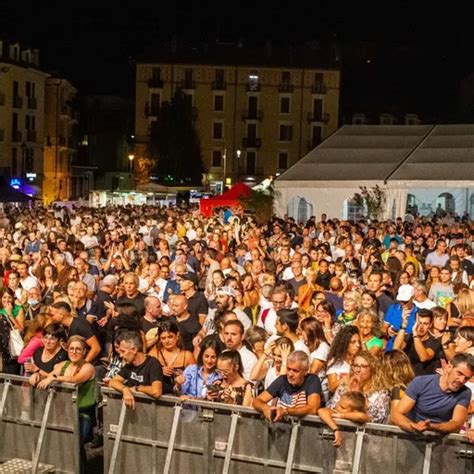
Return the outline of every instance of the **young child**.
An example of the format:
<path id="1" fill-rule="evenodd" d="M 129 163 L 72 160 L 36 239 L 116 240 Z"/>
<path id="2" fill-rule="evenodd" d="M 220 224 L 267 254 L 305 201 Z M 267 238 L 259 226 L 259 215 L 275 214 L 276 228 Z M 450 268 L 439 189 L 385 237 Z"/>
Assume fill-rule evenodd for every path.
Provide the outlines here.
<path id="1" fill-rule="evenodd" d="M 367 402 L 363 393 L 356 391 L 348 391 L 343 394 L 334 409 L 328 408 L 323 408 L 319 409 L 318 414 L 322 421 L 328 425 L 333 430 L 335 437 L 334 446 L 338 447 L 342 445 L 343 441 L 343 437 L 342 432 L 339 428 L 335 420 L 340 419 L 344 419 L 359 423 L 365 423 L 369 421 L 369 418 L 367 414 Z"/>
<path id="2" fill-rule="evenodd" d="M 341 281 L 343 285 L 343 287 L 339 293 L 339 296 L 342 296 L 349 286 L 349 278 L 346 272 L 346 269 L 343 263 L 339 262 L 335 262 L 334 272 L 336 277 L 338 277 Z"/>

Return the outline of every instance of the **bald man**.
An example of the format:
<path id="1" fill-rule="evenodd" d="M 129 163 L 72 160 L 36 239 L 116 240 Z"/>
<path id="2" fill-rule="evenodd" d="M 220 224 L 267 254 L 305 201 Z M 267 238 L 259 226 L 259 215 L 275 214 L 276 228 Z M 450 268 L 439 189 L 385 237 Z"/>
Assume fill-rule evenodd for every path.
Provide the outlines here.
<path id="1" fill-rule="evenodd" d="M 193 343 L 193 339 L 199 332 L 201 328 L 201 324 L 196 316 L 192 316 L 188 310 L 188 303 L 187 298 L 183 295 L 174 295 L 169 301 L 169 305 L 173 316 L 175 316 L 180 332 L 182 343 L 184 349 L 192 352 L 194 350 Z"/>

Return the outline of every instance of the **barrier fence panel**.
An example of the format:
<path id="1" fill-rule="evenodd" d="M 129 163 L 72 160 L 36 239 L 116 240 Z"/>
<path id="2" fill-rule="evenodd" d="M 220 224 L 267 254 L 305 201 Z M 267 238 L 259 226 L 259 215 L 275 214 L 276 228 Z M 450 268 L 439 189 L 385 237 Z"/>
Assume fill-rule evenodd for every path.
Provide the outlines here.
<path id="1" fill-rule="evenodd" d="M 0 373 L 0 461 L 4 462 L 14 459 L 28 460 L 31 464 L 31 472 L 40 472 L 40 464 L 54 467 L 55 472 L 74 473 L 79 471 L 79 424 L 76 386 L 69 384 L 58 384 L 46 391 L 36 390 L 29 385 L 27 378 Z"/>
<path id="2" fill-rule="evenodd" d="M 280 474 L 298 473 L 409 474 L 473 474 L 474 448 L 460 434 L 445 437 L 426 435 L 413 436 L 393 426 L 372 424 L 360 426 L 347 422 L 340 422 L 344 437 L 344 445 L 334 449 L 332 432 L 323 425 L 318 417 L 311 416 L 300 420 L 292 419 L 283 423 L 269 423 L 252 409 L 194 400 L 183 402 L 174 397 L 165 396 L 157 401 L 137 394 L 135 410 L 125 409 L 120 393 L 104 388 L 104 472 L 113 473 L 137 472 L 174 474 L 188 472 L 195 474 L 219 473 Z"/>

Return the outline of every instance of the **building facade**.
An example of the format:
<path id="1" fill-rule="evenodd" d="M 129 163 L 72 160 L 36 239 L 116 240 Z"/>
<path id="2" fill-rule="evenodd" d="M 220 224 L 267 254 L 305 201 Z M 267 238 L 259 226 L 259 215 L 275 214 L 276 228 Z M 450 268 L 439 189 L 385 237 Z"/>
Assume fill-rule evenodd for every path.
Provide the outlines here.
<path id="1" fill-rule="evenodd" d="M 137 62 L 136 81 L 135 137 L 135 156 L 149 155 L 150 133 L 152 122 L 157 119 L 161 103 L 170 100 L 176 89 L 181 88 L 189 99 L 200 141 L 205 173 L 203 184 L 212 190 L 222 191 L 224 183 L 228 185 L 241 180 L 249 182 L 259 181 L 269 176 L 277 176 L 295 163 L 310 150 L 337 129 L 340 87 L 340 72 L 336 66 L 316 67 L 322 61 L 314 50 L 305 55 L 300 51 L 284 55 L 267 47 L 264 51 L 250 51 L 243 48 L 228 47 L 217 52 L 208 49 L 186 56 L 176 49 L 155 59 L 144 59 Z"/>
<path id="2" fill-rule="evenodd" d="M 49 75 L 40 69 L 38 50 L 24 48 L 18 43 L 0 39 L 0 163 L 1 173 L 13 187 L 28 194 L 41 196 L 43 181 L 43 158 L 44 136 L 45 99 L 45 84 Z"/>
<path id="3" fill-rule="evenodd" d="M 76 147 L 76 136 L 75 129 L 77 122 L 76 98 L 77 90 L 65 79 L 51 77 L 46 80 L 45 93 L 45 137 L 43 177 L 43 200 L 48 204 L 54 201 L 61 201 L 68 200 L 71 195 L 72 164 L 75 157 Z"/>

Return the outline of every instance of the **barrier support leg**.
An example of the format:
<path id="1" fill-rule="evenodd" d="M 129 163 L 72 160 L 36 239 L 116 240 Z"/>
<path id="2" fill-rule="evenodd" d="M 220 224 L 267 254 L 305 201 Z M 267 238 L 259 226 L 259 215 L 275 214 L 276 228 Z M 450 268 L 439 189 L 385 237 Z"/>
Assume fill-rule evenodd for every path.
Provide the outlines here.
<path id="1" fill-rule="evenodd" d="M 295 451 L 299 428 L 300 426 L 299 422 L 295 422 L 292 428 L 287 459 L 285 470 L 285 474 L 291 474 L 293 465 Z"/>
<path id="2" fill-rule="evenodd" d="M 233 411 L 231 418 L 231 424 L 229 432 L 227 444 L 225 457 L 223 469 L 222 474 L 228 474 L 230 467 L 231 460 L 233 448 L 239 415 Z"/>
<path id="3" fill-rule="evenodd" d="M 359 473 L 360 465 L 362 450 L 364 435 L 365 434 L 364 430 L 358 430 L 356 434 L 356 442 L 353 459 L 352 466 L 352 474 L 357 474 Z"/>
<path id="4" fill-rule="evenodd" d="M 32 464 L 32 473 L 35 474 L 38 472 L 38 469 L 41 452 L 43 446 L 45 433 L 51 407 L 52 402 L 54 395 L 54 390 L 50 389 L 48 394 L 44 412 L 43 414 L 39 436 L 36 446 Z"/>
<path id="5" fill-rule="evenodd" d="M 170 472 L 172 458 L 179 420 L 182 409 L 182 405 L 176 405 L 174 408 L 174 413 L 172 425 L 171 430 L 167 451 L 164 469 L 162 473 L 167 474 Z"/>
<path id="6" fill-rule="evenodd" d="M 6 403 L 7 397 L 11 383 L 9 380 L 6 380 L 4 386 L 2 394 L 2 398 L 0 404 L 0 422 L 3 418 L 3 416 Z"/>
<path id="7" fill-rule="evenodd" d="M 434 443 L 430 442 L 426 443 L 425 451 L 423 465 L 423 474 L 428 474 L 430 473 L 430 469 L 432 453 Z"/>
<path id="8" fill-rule="evenodd" d="M 120 443 L 122 435 L 125 420 L 127 411 L 126 405 L 123 402 L 122 405 L 119 417 L 119 422 L 116 435 L 114 442 L 108 473 L 111 474 L 115 474 L 115 469 L 118 453 Z"/>

